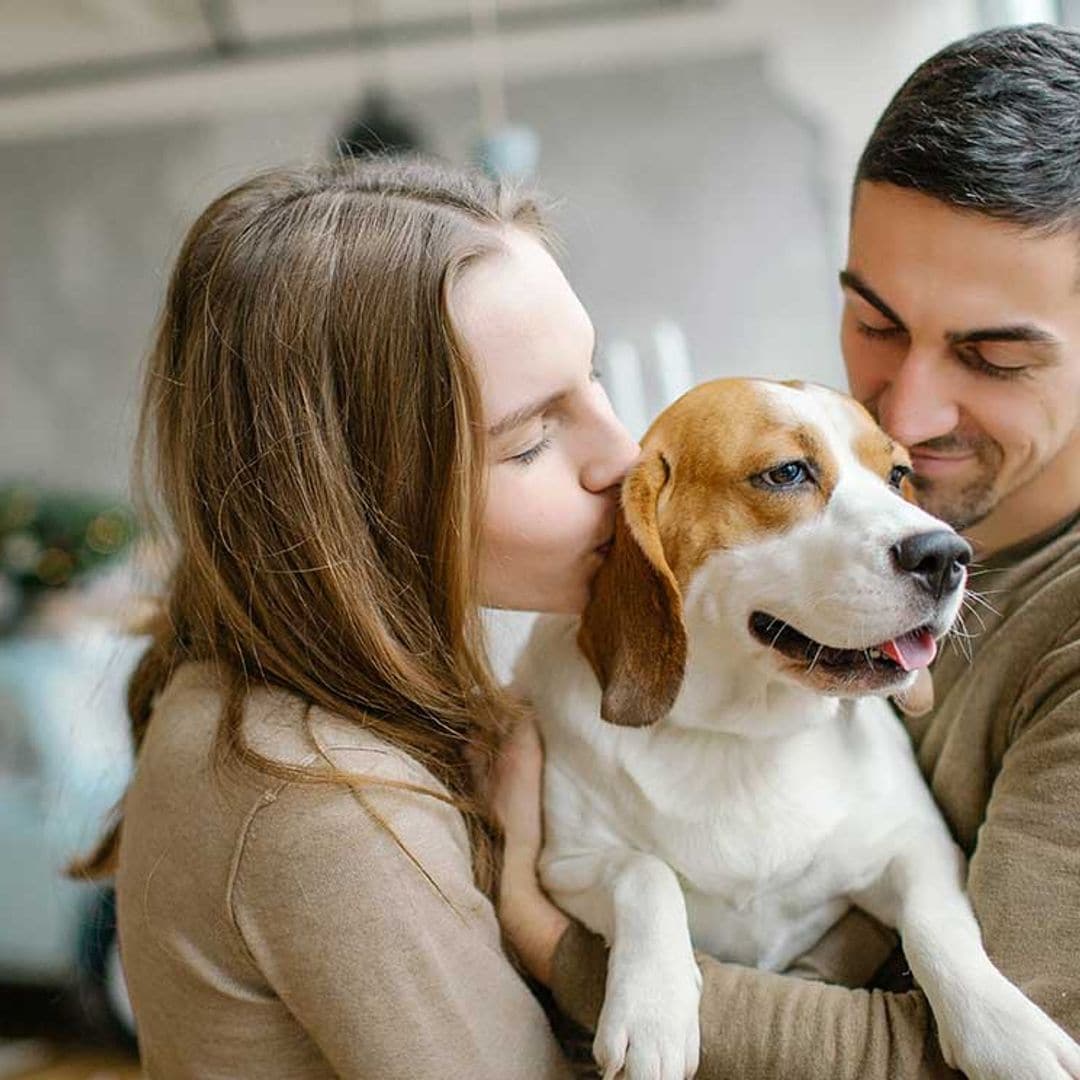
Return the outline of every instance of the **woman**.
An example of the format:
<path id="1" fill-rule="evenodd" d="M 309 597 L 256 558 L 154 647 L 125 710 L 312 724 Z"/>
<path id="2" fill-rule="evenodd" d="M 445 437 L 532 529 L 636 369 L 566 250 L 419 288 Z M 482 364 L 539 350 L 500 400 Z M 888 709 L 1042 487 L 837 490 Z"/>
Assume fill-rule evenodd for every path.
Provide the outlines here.
<path id="1" fill-rule="evenodd" d="M 418 162 L 275 170 L 236 187 L 213 203 L 192 227 L 175 265 L 147 374 L 139 440 L 177 547 L 164 615 L 130 685 L 129 704 L 139 759 L 120 823 L 83 870 L 102 873 L 116 863 L 120 942 L 149 1077 L 555 1077 L 568 1070 L 538 1005 L 502 948 L 493 905 L 491 844 L 471 765 L 486 759 L 516 712 L 489 671 L 482 643 L 480 606 L 579 611 L 612 533 L 616 486 L 637 451 L 593 376 L 593 326 L 545 248 L 536 206 L 483 178 Z M 508 841 L 505 918 L 528 911 L 521 960 L 543 979 L 566 920 L 537 906 L 532 861 L 535 836 Z M 496 812 L 512 817 L 517 796 L 505 795 Z"/>

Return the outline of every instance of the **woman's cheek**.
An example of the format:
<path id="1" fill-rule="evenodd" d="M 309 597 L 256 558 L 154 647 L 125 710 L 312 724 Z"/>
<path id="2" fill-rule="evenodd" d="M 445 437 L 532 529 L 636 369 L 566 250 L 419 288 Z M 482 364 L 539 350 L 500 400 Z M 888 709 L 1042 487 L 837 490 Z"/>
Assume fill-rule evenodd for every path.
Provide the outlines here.
<path id="1" fill-rule="evenodd" d="M 529 518 L 530 527 L 550 545 L 566 549 L 568 555 L 575 555 L 579 549 L 586 548 L 604 526 L 598 513 L 599 504 L 581 485 L 577 463 L 555 446 L 529 468 L 536 471 L 530 479 L 529 496 L 522 499 L 524 513 Z"/>
<path id="2" fill-rule="evenodd" d="M 545 532 L 550 509 L 551 486 L 542 476 L 541 461 L 538 459 L 530 465 L 508 463 L 498 466 L 489 481 L 487 499 L 484 516 L 485 537 L 490 547 L 503 550 L 531 545 L 537 534 Z"/>
<path id="3" fill-rule="evenodd" d="M 510 462 L 496 466 L 489 481 L 486 530 L 494 547 L 544 551 L 551 556 L 575 557 L 587 551 L 603 529 L 603 507 L 581 486 L 576 465 L 556 443 L 527 465 Z"/>

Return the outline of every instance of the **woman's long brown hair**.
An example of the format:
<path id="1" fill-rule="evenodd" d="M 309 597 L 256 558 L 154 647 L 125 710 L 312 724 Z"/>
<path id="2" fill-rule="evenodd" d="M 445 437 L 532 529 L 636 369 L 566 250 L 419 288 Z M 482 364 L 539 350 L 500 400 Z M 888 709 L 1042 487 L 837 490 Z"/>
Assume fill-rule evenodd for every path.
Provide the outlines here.
<path id="1" fill-rule="evenodd" d="M 213 661 L 226 689 L 214 764 L 240 762 L 287 780 L 359 785 L 357 776 L 270 760 L 248 746 L 240 730 L 245 692 L 253 682 L 275 685 L 363 726 L 423 764 L 445 785 L 469 824 L 479 879 L 490 885 L 490 847 L 469 769 L 469 756 L 492 751 L 501 723 L 514 708 L 497 686 L 486 657 L 476 588 L 484 461 L 478 384 L 450 319 L 449 292 L 468 263 L 498 249 L 510 225 L 542 232 L 536 205 L 484 177 L 423 162 L 390 160 L 272 170 L 241 184 L 214 201 L 193 225 L 178 256 L 148 364 L 136 452 L 136 494 L 146 514 L 157 495 L 176 556 L 153 639 L 129 683 L 128 704 L 136 751 L 148 726 L 155 697 L 183 660 Z M 96 877 L 114 868 L 122 819 L 106 837 L 72 872 Z"/>

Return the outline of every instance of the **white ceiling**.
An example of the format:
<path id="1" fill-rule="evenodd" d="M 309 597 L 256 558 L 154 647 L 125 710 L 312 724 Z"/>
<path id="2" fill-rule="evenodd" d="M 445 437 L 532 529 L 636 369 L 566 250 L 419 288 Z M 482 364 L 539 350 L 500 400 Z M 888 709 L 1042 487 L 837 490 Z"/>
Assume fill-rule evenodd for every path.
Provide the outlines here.
<path id="1" fill-rule="evenodd" d="M 258 55 L 259 50 L 301 48 L 305 42 L 346 45 L 350 34 L 369 41 L 380 32 L 400 38 L 462 31 L 468 27 L 472 7 L 482 12 L 496 6 L 504 24 L 539 23 L 555 26 L 593 16 L 600 18 L 696 5 L 686 0 L 29 0 L 27 0 L 5 0 L 0 6 L 0 80 L 7 80 L 9 91 L 20 89 L 18 82 L 31 79 L 37 89 L 54 74 L 71 80 L 84 65 L 103 73 L 110 64 L 124 65 L 213 52 L 223 42 Z"/>
<path id="2" fill-rule="evenodd" d="M 306 107 L 338 108 L 377 86 L 395 93 L 415 93 L 468 85 L 489 87 L 580 71 L 633 67 L 756 46 L 771 23 L 760 14 L 776 3 L 801 4 L 801 0 L 536 0 L 0 0 L 0 143 L 60 135 Z M 475 32 L 472 17 L 485 29 L 492 9 L 497 8 L 498 39 Z"/>

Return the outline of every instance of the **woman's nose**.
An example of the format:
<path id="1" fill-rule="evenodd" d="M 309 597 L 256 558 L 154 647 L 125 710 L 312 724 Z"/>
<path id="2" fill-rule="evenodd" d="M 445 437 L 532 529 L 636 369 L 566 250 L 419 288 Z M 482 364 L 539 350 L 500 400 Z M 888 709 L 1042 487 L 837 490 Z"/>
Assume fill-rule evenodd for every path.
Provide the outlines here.
<path id="1" fill-rule="evenodd" d="M 582 471 L 582 485 L 591 491 L 599 493 L 619 484 L 640 454 L 640 446 L 613 413 L 605 432 L 595 443 L 593 453 Z"/>

